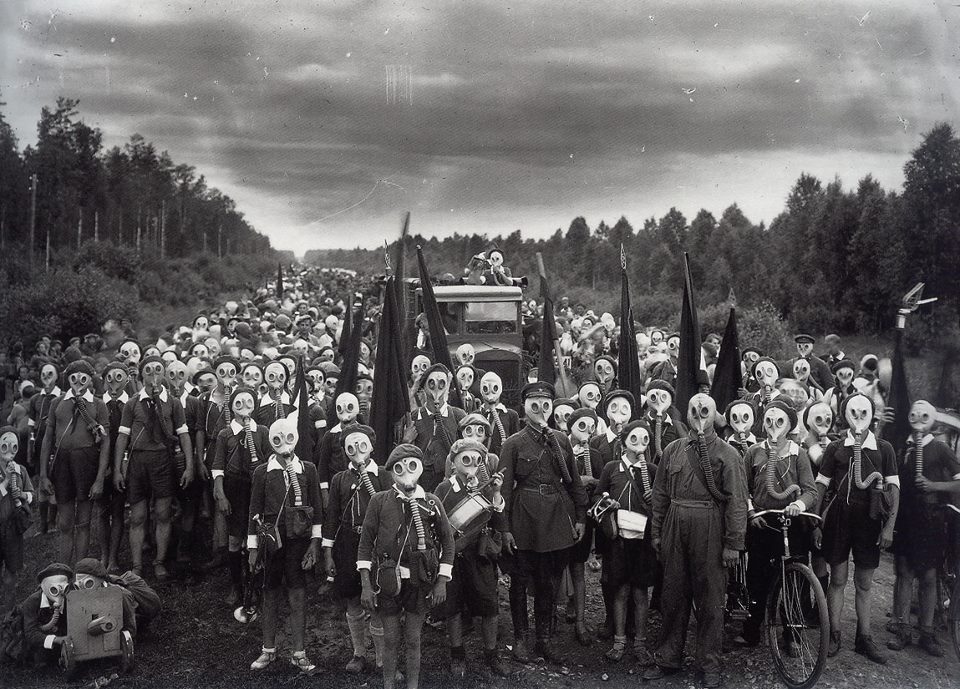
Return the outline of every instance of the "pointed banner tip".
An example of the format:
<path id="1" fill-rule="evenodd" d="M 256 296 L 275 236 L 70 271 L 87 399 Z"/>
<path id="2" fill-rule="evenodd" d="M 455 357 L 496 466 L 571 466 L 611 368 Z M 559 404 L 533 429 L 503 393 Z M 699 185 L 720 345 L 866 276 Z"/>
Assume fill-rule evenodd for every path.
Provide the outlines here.
<path id="1" fill-rule="evenodd" d="M 620 261 L 622 270 L 626 270 L 627 265 L 627 261 L 623 243 L 620 243 Z"/>

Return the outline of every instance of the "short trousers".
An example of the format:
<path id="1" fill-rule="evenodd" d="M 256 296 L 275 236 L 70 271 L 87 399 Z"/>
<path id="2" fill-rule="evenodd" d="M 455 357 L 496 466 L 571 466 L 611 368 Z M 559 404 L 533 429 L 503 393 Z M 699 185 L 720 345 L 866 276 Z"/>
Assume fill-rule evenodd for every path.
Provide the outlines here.
<path id="1" fill-rule="evenodd" d="M 174 494 L 175 484 L 173 473 L 173 466 L 169 451 L 165 450 L 135 450 L 130 453 L 126 479 L 128 501 L 132 505 L 150 498 L 157 499 L 171 498 Z"/>
<path id="2" fill-rule="evenodd" d="M 495 617 L 499 611 L 497 565 L 484 557 L 480 557 L 474 545 L 457 555 L 454 562 L 452 580 L 447 583 L 447 598 L 437 616 L 445 620 L 465 610 L 470 616 Z"/>
<path id="3" fill-rule="evenodd" d="M 249 508 L 252 482 L 241 476 L 226 474 L 223 483 L 225 496 L 230 504 L 230 512 L 226 517 L 228 536 L 244 539 L 247 534 L 249 525 Z"/>
<path id="4" fill-rule="evenodd" d="M 4 522 L 0 524 L 0 565 L 4 565 L 7 571 L 14 574 L 20 571 L 23 566 L 23 535 L 17 532 L 15 520 L 12 516 Z"/>
<path id="5" fill-rule="evenodd" d="M 94 446 L 69 450 L 60 450 L 57 454 L 53 464 L 51 477 L 57 502 L 61 504 L 72 502 L 76 500 L 84 501 L 88 500 L 89 492 L 95 481 L 99 467 L 99 448 Z"/>
<path id="6" fill-rule="evenodd" d="M 306 574 L 302 567 L 302 561 L 311 542 L 310 538 L 292 539 L 286 539 L 281 531 L 282 548 L 267 556 L 264 572 L 264 588 L 270 590 L 277 589 L 285 582 L 288 589 L 303 589 L 306 584 Z"/>
<path id="7" fill-rule="evenodd" d="M 879 566 L 880 558 L 880 547 L 878 543 L 882 526 L 881 522 L 870 518 L 869 513 L 870 508 L 868 503 L 845 503 L 844 496 L 838 495 L 829 509 L 823 529 L 822 555 L 828 564 L 835 565 L 847 562 L 852 551 L 855 566 L 872 570 Z"/>
<path id="8" fill-rule="evenodd" d="M 336 573 L 333 584 L 333 592 L 339 599 L 351 599 L 359 597 L 362 591 L 361 579 L 356 567 L 360 536 L 349 524 L 343 523 L 336 537 L 332 551 L 332 555 L 336 569 Z"/>
<path id="9" fill-rule="evenodd" d="M 610 541 L 603 555 L 602 583 L 615 588 L 628 584 L 634 587 L 647 588 L 655 584 L 658 577 L 659 564 L 656 553 L 653 549 L 648 536 L 642 539 L 631 539 L 617 538 Z"/>
<path id="10" fill-rule="evenodd" d="M 397 615 L 402 612 L 425 615 L 430 607 L 428 597 L 432 590 L 432 586 L 415 582 L 410 579 L 403 579 L 398 596 L 389 597 L 378 593 L 376 600 L 376 609 L 378 613 L 385 615 Z"/>

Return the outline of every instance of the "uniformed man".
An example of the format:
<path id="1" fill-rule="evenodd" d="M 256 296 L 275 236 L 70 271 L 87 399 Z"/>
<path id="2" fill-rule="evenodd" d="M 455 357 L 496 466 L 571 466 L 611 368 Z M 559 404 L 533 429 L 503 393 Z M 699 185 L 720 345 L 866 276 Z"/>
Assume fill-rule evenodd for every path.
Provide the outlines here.
<path id="1" fill-rule="evenodd" d="M 550 644 L 551 624 L 560 577 L 566 563 L 567 549 L 583 537 L 586 511 L 586 496 L 568 438 L 562 433 L 548 428 L 555 392 L 553 385 L 541 381 L 527 384 L 521 393 L 524 406 L 525 422 L 523 427 L 503 444 L 500 467 L 504 477 L 502 492 L 505 503 L 505 518 L 509 531 L 504 534 L 504 545 L 511 558 L 509 569 L 511 575 L 510 600 L 514 631 L 514 657 L 522 663 L 529 659 L 525 641 L 528 624 L 526 599 L 528 585 L 534 585 L 536 652 L 550 662 L 559 662 L 560 658 Z"/>

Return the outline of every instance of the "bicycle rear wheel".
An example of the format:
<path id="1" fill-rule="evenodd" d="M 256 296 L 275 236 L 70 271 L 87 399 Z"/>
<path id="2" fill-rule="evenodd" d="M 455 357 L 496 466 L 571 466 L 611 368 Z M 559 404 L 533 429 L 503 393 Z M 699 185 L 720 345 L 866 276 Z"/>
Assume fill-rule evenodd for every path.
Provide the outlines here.
<path id="1" fill-rule="evenodd" d="M 797 562 L 790 562 L 785 567 L 783 576 L 777 579 L 767 601 L 767 632 L 769 645 L 776 670 L 785 684 L 792 689 L 809 689 L 817 682 L 825 666 L 827 655 L 830 629 L 826 598 L 819 582 L 809 567 Z"/>

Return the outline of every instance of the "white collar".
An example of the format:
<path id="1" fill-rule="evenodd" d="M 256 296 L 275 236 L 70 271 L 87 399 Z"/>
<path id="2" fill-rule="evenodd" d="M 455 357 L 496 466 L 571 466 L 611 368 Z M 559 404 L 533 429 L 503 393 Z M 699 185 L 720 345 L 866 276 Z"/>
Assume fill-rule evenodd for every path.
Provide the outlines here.
<path id="1" fill-rule="evenodd" d="M 41 599 L 39 607 L 43 609 L 49 608 L 53 606 L 53 601 L 50 600 L 45 593 L 41 592 Z"/>
<path id="2" fill-rule="evenodd" d="M 426 493 L 422 486 L 418 484 L 413 494 L 412 498 L 422 500 L 426 498 Z M 394 484 L 393 488 L 398 498 L 405 501 L 408 500 L 407 496 L 401 493 L 398 487 Z"/>
<path id="3" fill-rule="evenodd" d="M 868 431 L 865 439 L 860 446 L 865 449 L 878 450 L 878 446 L 876 438 L 872 431 Z M 844 446 L 849 447 L 855 445 L 855 440 L 852 431 L 848 430 L 844 442 Z"/>
<path id="4" fill-rule="evenodd" d="M 754 433 L 750 432 L 743 437 L 749 444 L 754 444 L 758 441 Z M 738 433 L 733 433 L 730 439 L 739 441 L 740 439 Z"/>
<path id="5" fill-rule="evenodd" d="M 461 492 L 462 486 L 459 481 L 455 474 L 452 474 L 449 480 L 452 488 L 453 492 Z"/>
<path id="6" fill-rule="evenodd" d="M 439 412 L 440 416 L 446 418 L 449 414 L 449 405 L 450 404 L 446 403 L 440 408 Z M 436 412 L 426 407 L 422 408 L 426 410 L 426 416 L 430 417 L 434 416 Z"/>
<path id="7" fill-rule="evenodd" d="M 336 425 L 331 428 L 328 432 L 334 433 L 338 433 L 342 431 L 342 424 L 338 422 Z"/>
<path id="8" fill-rule="evenodd" d="M 503 403 L 497 402 L 492 408 L 492 409 L 506 413 L 507 409 Z M 488 412 L 491 410 L 491 407 L 484 401 L 484 410 Z"/>
<path id="9" fill-rule="evenodd" d="M 94 403 L 94 397 L 92 392 L 89 388 L 82 396 L 84 400 L 90 403 Z M 64 400 L 71 399 L 75 398 L 75 396 L 73 391 L 71 387 L 64 396 Z"/>
<path id="10" fill-rule="evenodd" d="M 364 472 L 375 476 L 379 474 L 380 468 L 378 464 L 371 458 L 368 462 L 363 469 Z M 351 462 L 350 468 L 353 469 L 353 466 Z"/>
<path id="11" fill-rule="evenodd" d="M 605 436 L 608 442 L 612 444 L 616 439 L 616 435 L 608 425 L 605 434 Z"/>
<path id="12" fill-rule="evenodd" d="M 230 427 L 234 434 L 234 435 L 238 435 L 244 432 L 245 429 L 243 425 L 239 423 L 236 419 L 231 421 Z M 255 432 L 257 429 L 257 424 L 251 417 L 250 422 L 250 427 L 252 432 Z"/>
<path id="13" fill-rule="evenodd" d="M 792 440 L 788 440 L 786 448 L 786 454 L 778 455 L 779 457 L 783 458 L 791 456 L 799 456 L 799 446 L 796 442 Z M 769 449 L 770 447 L 769 439 L 762 441 L 765 448 Z"/>
<path id="14" fill-rule="evenodd" d="M 108 392 L 104 393 L 102 400 L 105 404 L 115 401 L 125 404 L 129 400 L 129 396 L 126 391 L 121 391 L 121 393 L 116 399 L 112 398 Z"/>
<path id="15" fill-rule="evenodd" d="M 277 454 L 272 454 L 267 465 L 267 471 L 280 471 L 285 473 L 285 468 L 277 459 Z M 295 456 L 291 462 L 296 473 L 302 474 L 304 470 L 302 462 Z"/>
<path id="16" fill-rule="evenodd" d="M 267 404 L 272 405 L 276 403 L 269 391 L 260 397 L 260 406 Z M 280 400 L 282 404 L 290 404 L 290 395 L 285 389 L 280 396 Z"/>
<path id="17" fill-rule="evenodd" d="M 185 394 L 189 395 L 197 388 L 191 382 L 185 381 L 183 389 Z"/>
<path id="18" fill-rule="evenodd" d="M 42 394 L 50 395 L 51 396 L 58 397 L 62 395 L 62 391 L 58 385 L 49 392 L 44 391 L 46 390 L 41 389 Z"/>
<path id="19" fill-rule="evenodd" d="M 628 469 L 639 467 L 642 461 L 644 461 L 643 457 L 638 457 L 637 462 L 631 464 L 627 459 L 625 454 L 622 454 L 620 460 L 620 465 L 619 469 L 621 473 Z"/>
<path id="20" fill-rule="evenodd" d="M 936 438 L 933 435 L 928 433 L 921 438 L 920 443 L 921 447 L 925 447 Z M 908 437 L 907 442 L 909 444 L 917 444 L 913 435 L 912 435 Z"/>
<path id="21" fill-rule="evenodd" d="M 148 392 L 146 388 L 142 388 L 139 394 L 139 400 L 144 401 L 150 399 L 151 397 L 150 393 Z M 168 394 L 166 388 L 161 388 L 161 392 L 158 395 L 161 402 L 166 403 L 168 399 Z"/>
<path id="22" fill-rule="evenodd" d="M 668 412 L 663 412 L 661 423 L 665 425 L 673 425 L 673 421 L 672 418 Z M 657 413 L 652 407 L 649 411 L 649 417 L 652 422 L 656 423 Z"/>

